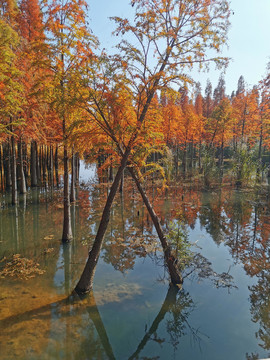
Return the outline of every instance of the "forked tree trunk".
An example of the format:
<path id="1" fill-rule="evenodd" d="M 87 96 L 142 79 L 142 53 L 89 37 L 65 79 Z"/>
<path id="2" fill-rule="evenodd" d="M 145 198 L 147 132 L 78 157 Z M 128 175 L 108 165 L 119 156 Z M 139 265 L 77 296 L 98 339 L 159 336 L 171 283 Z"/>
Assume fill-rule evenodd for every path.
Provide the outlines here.
<path id="1" fill-rule="evenodd" d="M 90 252 L 84 269 L 80 279 L 75 289 L 76 293 L 87 293 L 92 289 L 94 276 L 102 245 L 105 233 L 107 229 L 109 221 L 111 207 L 117 191 L 124 169 L 126 166 L 130 151 L 128 148 L 122 158 L 120 167 L 119 167 L 111 187 L 102 215 L 98 230 L 95 239 L 94 243 Z"/>
<path id="2" fill-rule="evenodd" d="M 63 227 L 62 240 L 63 242 L 67 242 L 71 241 L 73 237 L 72 233 L 71 222 L 70 199 L 69 192 L 69 183 L 68 162 L 68 153 L 66 145 L 64 145 L 64 210 Z"/>
<path id="3" fill-rule="evenodd" d="M 177 260 L 172 253 L 169 245 L 168 244 L 167 240 L 163 231 L 157 215 L 156 214 L 140 182 L 133 169 L 129 168 L 130 173 L 135 182 L 145 204 L 150 215 L 156 230 L 162 246 L 164 254 L 165 263 L 168 269 L 170 276 L 172 284 L 176 285 L 180 285 L 184 282 L 181 274 L 177 266 Z"/>

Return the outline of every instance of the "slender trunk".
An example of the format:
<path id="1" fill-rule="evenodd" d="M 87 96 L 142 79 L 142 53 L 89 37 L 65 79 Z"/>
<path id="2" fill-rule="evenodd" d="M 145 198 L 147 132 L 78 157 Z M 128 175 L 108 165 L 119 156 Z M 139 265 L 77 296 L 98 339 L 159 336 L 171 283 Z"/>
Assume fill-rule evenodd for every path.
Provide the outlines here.
<path id="1" fill-rule="evenodd" d="M 179 149 L 178 144 L 176 144 L 176 148 L 175 163 L 175 176 L 177 180 L 178 177 L 178 163 L 179 153 Z"/>
<path id="2" fill-rule="evenodd" d="M 2 147 L 0 144 L 0 171 L 1 191 L 5 190 L 4 189 L 3 178 L 3 154 Z"/>
<path id="3" fill-rule="evenodd" d="M 199 146 L 198 159 L 198 163 L 199 171 L 200 171 L 202 167 L 201 158 L 201 153 L 202 143 L 200 138 Z"/>
<path id="4" fill-rule="evenodd" d="M 247 108 L 247 104 L 245 104 L 243 116 L 242 123 L 241 136 L 240 149 L 242 149 L 244 140 L 245 127 L 246 121 Z"/>
<path id="5" fill-rule="evenodd" d="M 26 188 L 26 184 L 24 171 L 23 162 L 22 144 L 22 143 L 21 139 L 18 143 L 18 149 L 19 167 L 19 181 L 20 193 L 23 194 L 27 192 Z"/>
<path id="6" fill-rule="evenodd" d="M 123 172 L 120 183 L 119 190 L 120 193 L 123 193 L 124 181 L 124 170 Z"/>
<path id="7" fill-rule="evenodd" d="M 76 154 L 75 152 L 75 185 L 76 187 L 79 186 L 79 177 L 80 163 L 80 159 L 78 151 Z"/>
<path id="8" fill-rule="evenodd" d="M 39 186 L 41 186 L 42 181 L 41 180 L 41 171 L 42 173 L 41 168 L 41 159 L 39 155 L 40 149 L 38 149 L 38 146 L 36 140 L 34 146 L 35 144 L 36 158 L 36 168 L 37 184 Z"/>
<path id="9" fill-rule="evenodd" d="M 11 182 L 12 184 L 11 177 L 11 162 L 10 145 L 10 141 L 8 140 L 3 149 L 4 150 L 3 155 L 4 176 L 5 180 L 5 186 L 6 190 L 9 190 L 11 187 Z"/>
<path id="10" fill-rule="evenodd" d="M 31 187 L 37 187 L 37 156 L 36 145 L 35 141 L 32 141 L 31 144 L 31 166 L 30 164 L 31 170 Z"/>
<path id="11" fill-rule="evenodd" d="M 26 186 L 26 188 L 28 183 L 29 169 L 29 164 L 27 152 L 27 145 L 23 140 L 22 144 L 22 148 L 23 162 L 23 169 L 25 177 Z"/>
<path id="12" fill-rule="evenodd" d="M 47 188 L 47 161 L 46 146 L 42 146 L 42 164 L 43 180 L 43 186 Z"/>
<path id="13" fill-rule="evenodd" d="M 12 162 L 11 163 L 12 167 L 11 171 L 12 185 L 12 205 L 16 205 L 17 203 L 17 183 L 16 164 L 16 157 L 15 140 L 13 135 L 11 138 Z"/>
<path id="14" fill-rule="evenodd" d="M 260 134 L 259 146 L 258 157 L 258 163 L 257 167 L 256 176 L 258 183 L 260 180 L 260 172 L 262 169 L 262 148 L 263 136 L 262 138 L 263 132 L 263 127 L 261 123 Z"/>
<path id="15" fill-rule="evenodd" d="M 187 164 L 187 142 L 185 141 L 183 153 L 183 167 L 184 177 L 186 176 Z"/>
<path id="16" fill-rule="evenodd" d="M 191 165 L 189 165 L 192 170 L 193 167 L 193 162 L 194 152 L 194 148 L 193 139 L 190 144 L 190 162 L 189 164 Z"/>
<path id="17" fill-rule="evenodd" d="M 53 186 L 53 146 L 51 145 L 49 146 L 48 155 L 48 177 L 49 185 L 52 186 Z"/>
<path id="18" fill-rule="evenodd" d="M 75 176 L 76 178 L 75 169 L 75 155 L 73 150 L 72 149 L 71 166 L 71 183 L 70 198 L 70 202 L 74 202 L 76 201 L 75 188 Z"/>
<path id="19" fill-rule="evenodd" d="M 126 166 L 129 154 L 130 154 L 130 149 L 127 149 L 125 153 L 122 158 L 120 167 L 119 167 L 114 180 L 111 187 L 103 212 L 99 226 L 93 246 L 91 250 L 83 272 L 79 281 L 75 289 L 76 293 L 84 293 L 88 292 L 92 289 L 94 276 L 104 237 L 106 231 L 108 226 L 110 216 L 110 212 L 112 204 L 116 194 L 124 169 Z"/>
<path id="20" fill-rule="evenodd" d="M 144 191 L 140 182 L 133 169 L 129 168 L 131 175 L 135 182 L 145 204 L 150 215 L 158 235 L 164 252 L 165 263 L 166 263 L 171 279 L 172 284 L 179 285 L 183 283 L 183 280 L 179 270 L 177 267 L 177 259 L 174 257 L 168 244 L 160 223 L 158 217 L 150 203 L 149 199 Z"/>
<path id="21" fill-rule="evenodd" d="M 109 169 L 109 181 L 113 181 L 113 167 L 111 162 Z"/>
<path id="22" fill-rule="evenodd" d="M 55 176 L 57 189 L 59 186 L 59 180 L 58 165 L 58 143 L 56 146 L 54 160 Z"/>
<path id="23" fill-rule="evenodd" d="M 73 237 L 72 233 L 71 222 L 70 199 L 69 192 L 69 182 L 68 157 L 68 153 L 66 145 L 64 145 L 64 210 L 63 229 L 62 240 L 63 242 L 67 242 L 71 241 Z"/>

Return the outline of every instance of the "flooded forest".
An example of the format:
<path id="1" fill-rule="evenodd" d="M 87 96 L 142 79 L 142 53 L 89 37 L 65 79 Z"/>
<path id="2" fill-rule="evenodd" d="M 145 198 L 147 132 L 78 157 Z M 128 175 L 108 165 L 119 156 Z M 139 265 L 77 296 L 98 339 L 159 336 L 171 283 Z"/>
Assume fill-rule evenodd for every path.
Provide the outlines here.
<path id="1" fill-rule="evenodd" d="M 89 10 L 85 1 L 2 0 L 0 4 L 0 360 L 36 360 L 57 359 L 143 360 L 196 359 L 219 360 L 253 360 L 270 357 L 270 250 L 270 64 L 266 66 L 266 76 L 251 88 L 240 75 L 234 92 L 228 96 L 222 71 L 215 88 L 208 79 L 205 88 L 186 72 L 192 68 L 205 69 L 212 62 L 221 70 L 227 66 L 229 59 L 221 55 L 230 23 L 231 10 L 227 1 L 132 0 L 127 18 L 113 17 L 117 45 L 105 50 L 89 27 Z"/>

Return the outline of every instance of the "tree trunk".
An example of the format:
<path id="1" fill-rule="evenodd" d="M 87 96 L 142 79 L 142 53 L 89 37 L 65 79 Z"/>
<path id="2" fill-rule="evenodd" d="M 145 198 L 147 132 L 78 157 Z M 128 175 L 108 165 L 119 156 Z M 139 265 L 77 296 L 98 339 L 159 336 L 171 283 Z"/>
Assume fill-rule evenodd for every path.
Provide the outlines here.
<path id="1" fill-rule="evenodd" d="M 113 181 L 113 168 L 112 164 L 110 164 L 109 171 L 109 181 Z"/>
<path id="2" fill-rule="evenodd" d="M 148 198 L 142 187 L 140 182 L 133 169 L 129 168 L 131 175 L 135 182 L 145 204 L 150 215 L 158 235 L 164 252 L 165 263 L 166 263 L 171 279 L 172 284 L 179 285 L 183 283 L 183 280 L 179 270 L 177 267 L 177 259 L 174 257 L 168 244 L 157 215 L 152 207 Z"/>
<path id="3" fill-rule="evenodd" d="M 126 166 L 130 151 L 128 148 L 122 158 L 121 163 L 111 187 L 103 212 L 99 226 L 92 249 L 91 250 L 83 272 L 79 281 L 75 289 L 76 293 L 84 293 L 88 292 L 92 289 L 94 276 L 104 237 L 106 231 L 108 226 L 110 216 L 110 212 L 112 204 L 116 194 L 124 169 Z"/>
<path id="4" fill-rule="evenodd" d="M 56 146 L 54 160 L 55 176 L 57 189 L 59 186 L 59 180 L 58 165 L 58 143 Z"/>
<path id="5" fill-rule="evenodd" d="M 68 153 L 66 145 L 64 145 L 64 210 L 63 227 L 62 240 L 63 242 L 67 242 L 71 241 L 73 237 L 72 233 L 71 222 L 70 199 L 69 192 L 69 183 L 68 158 Z"/>
<path id="6" fill-rule="evenodd" d="M 5 190 L 4 189 L 3 178 L 3 154 L 2 147 L 0 144 L 0 171 L 1 191 Z"/>
<path id="7" fill-rule="evenodd" d="M 184 177 L 186 176 L 187 164 L 187 145 L 186 141 L 185 141 L 183 153 L 183 161 L 182 165 L 183 167 Z"/>
<path id="8" fill-rule="evenodd" d="M 51 144 L 49 148 L 48 159 L 48 177 L 49 185 L 52 186 L 53 186 L 53 147 Z"/>
<path id="9" fill-rule="evenodd" d="M 262 170 L 262 150 L 263 134 L 263 127 L 261 123 L 260 135 L 259 146 L 258 157 L 258 161 L 256 173 L 256 178 L 257 182 L 260 182 L 262 178 L 260 178 L 260 173 Z"/>
<path id="10" fill-rule="evenodd" d="M 11 164 L 12 168 L 11 170 L 12 186 L 12 205 L 16 205 L 17 203 L 17 183 L 16 164 L 16 157 L 15 140 L 13 135 L 11 138 L 11 142 L 12 160 Z"/>
<path id="11" fill-rule="evenodd" d="M 76 201 L 75 188 L 75 179 L 76 175 L 75 164 L 75 155 L 73 150 L 72 149 L 71 166 L 71 183 L 70 198 L 70 202 L 74 202 Z"/>
<path id="12" fill-rule="evenodd" d="M 20 193 L 23 194 L 27 192 L 26 188 L 26 184 L 24 171 L 23 160 L 22 146 L 22 142 L 21 139 L 18 143 L 18 149 L 19 167 L 19 177 L 18 175 L 19 181 Z"/>
<path id="13" fill-rule="evenodd" d="M 43 182 L 43 186 L 47 188 L 47 153 L 46 148 L 47 148 L 46 146 L 42 146 L 42 156 L 41 154 L 42 160 L 42 174 Z"/>
<path id="14" fill-rule="evenodd" d="M 31 144 L 31 166 L 30 164 L 31 170 L 31 187 L 37 187 L 37 152 L 36 145 L 35 141 L 32 141 Z"/>
<path id="15" fill-rule="evenodd" d="M 193 166 L 194 150 L 194 148 L 193 139 L 190 144 L 190 161 L 189 166 L 192 170 Z"/>
<path id="16" fill-rule="evenodd" d="M 79 178 L 80 162 L 80 157 L 78 151 L 75 155 L 75 185 L 76 187 L 79 186 Z"/>
<path id="17" fill-rule="evenodd" d="M 177 180 L 178 177 L 178 165 L 179 151 L 179 147 L 177 142 L 176 147 L 175 162 L 175 176 Z"/>
<path id="18" fill-rule="evenodd" d="M 198 158 L 198 162 L 199 172 L 200 172 L 202 167 L 201 160 L 201 151 L 202 145 L 201 138 L 199 144 Z"/>
<path id="19" fill-rule="evenodd" d="M 120 183 L 119 190 L 120 193 L 123 193 L 124 181 L 124 170 L 123 172 Z"/>
<path id="20" fill-rule="evenodd" d="M 11 159 L 10 148 L 10 144 L 9 139 L 8 141 L 3 148 L 3 162 L 4 170 L 5 186 L 6 190 L 9 190 L 11 187 L 11 182 L 12 184 L 11 177 Z"/>
<path id="21" fill-rule="evenodd" d="M 26 187 L 27 187 L 28 180 L 29 164 L 27 152 L 27 145 L 24 141 L 21 143 L 22 147 L 23 164 L 23 169 L 25 177 Z"/>

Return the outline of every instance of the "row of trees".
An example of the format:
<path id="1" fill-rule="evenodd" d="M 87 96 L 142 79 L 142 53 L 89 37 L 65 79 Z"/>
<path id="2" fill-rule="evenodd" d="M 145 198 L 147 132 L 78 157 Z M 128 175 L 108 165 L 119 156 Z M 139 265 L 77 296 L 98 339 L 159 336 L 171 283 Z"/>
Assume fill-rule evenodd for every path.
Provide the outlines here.
<path id="1" fill-rule="evenodd" d="M 268 112 L 269 99 L 267 90 L 269 86 L 267 78 L 259 90 L 248 92 L 241 88 L 231 102 L 225 95 L 225 90 L 221 79 L 212 99 L 209 83 L 203 98 L 198 87 L 193 101 L 188 98 L 187 84 L 192 82 L 184 70 L 197 64 L 201 67 L 210 62 L 215 62 L 219 67 L 227 64 L 227 58 L 209 56 L 209 50 L 219 53 L 226 40 L 230 11 L 226 0 L 203 1 L 151 0 L 136 0 L 132 2 L 134 13 L 134 19 L 113 17 L 116 27 L 115 34 L 122 38 L 113 56 L 98 50 L 98 41 L 86 25 L 86 2 L 73 0 L 61 1 L 42 1 L 42 10 L 37 0 L 22 0 L 18 5 L 12 0 L 3 0 L 0 5 L 0 61 L 1 141 L 3 150 L 1 154 L 1 174 L 7 186 L 11 173 L 12 202 L 16 204 L 17 182 L 17 160 L 19 160 L 19 175 L 21 192 L 25 192 L 24 179 L 30 167 L 32 185 L 36 186 L 42 174 L 44 181 L 58 179 L 58 144 L 60 144 L 64 167 L 64 206 L 63 241 L 70 241 L 72 237 L 70 214 L 69 158 L 72 158 L 73 185 L 76 177 L 75 154 L 86 152 L 98 155 L 105 152 L 107 161 L 117 169 L 104 209 L 97 235 L 83 274 L 76 290 L 80 292 L 88 291 L 91 286 L 102 243 L 109 219 L 111 206 L 126 167 L 136 184 L 154 224 L 163 248 L 166 262 L 173 283 L 180 284 L 182 279 L 158 218 L 142 186 L 143 175 L 158 170 L 165 172 L 158 163 L 149 160 L 151 155 L 158 152 L 164 154 L 168 146 L 175 150 L 183 151 L 183 163 L 186 168 L 187 148 L 193 155 L 196 148 L 200 163 L 202 147 L 210 152 L 216 148 L 220 149 L 222 163 L 224 148 L 232 141 L 236 149 L 256 143 L 247 135 L 260 131 L 262 141 Z M 175 162 L 178 168 L 178 154 Z"/>

